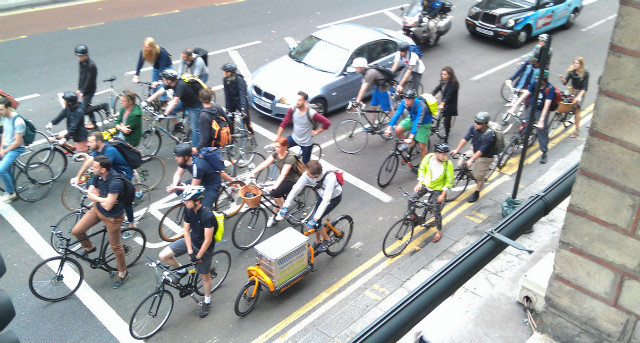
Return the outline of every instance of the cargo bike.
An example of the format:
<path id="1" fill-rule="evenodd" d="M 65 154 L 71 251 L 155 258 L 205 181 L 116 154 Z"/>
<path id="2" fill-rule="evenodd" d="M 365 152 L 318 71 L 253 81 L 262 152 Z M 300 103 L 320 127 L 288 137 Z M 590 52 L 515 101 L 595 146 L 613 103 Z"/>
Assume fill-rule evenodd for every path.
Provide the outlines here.
<path id="1" fill-rule="evenodd" d="M 309 245 L 308 236 L 319 230 L 314 228 L 304 231 L 305 225 L 304 221 L 287 214 L 286 220 L 294 226 L 300 227 L 300 231 L 290 227 L 285 229 L 254 247 L 257 261 L 255 266 L 247 267 L 247 273 L 249 278 L 242 288 L 235 301 L 234 310 L 237 316 L 244 316 L 253 310 L 263 288 L 268 289 L 275 297 L 315 270 L 314 265 L 315 257 L 322 253 L 316 249 L 315 245 Z M 353 219 L 348 215 L 342 215 L 334 219 L 326 219 L 324 225 L 330 240 L 325 251 L 330 256 L 336 256 L 344 250 L 351 237 L 353 229 Z"/>

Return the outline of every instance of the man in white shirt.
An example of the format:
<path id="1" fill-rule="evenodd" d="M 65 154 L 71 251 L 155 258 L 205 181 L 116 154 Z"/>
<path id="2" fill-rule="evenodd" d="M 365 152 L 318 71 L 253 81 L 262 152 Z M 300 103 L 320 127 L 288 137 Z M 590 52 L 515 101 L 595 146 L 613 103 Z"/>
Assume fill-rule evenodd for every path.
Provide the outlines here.
<path id="1" fill-rule="evenodd" d="M 398 45 L 398 50 L 395 55 L 393 64 L 390 70 L 395 71 L 402 67 L 406 68 L 405 69 L 404 73 L 395 89 L 401 94 L 403 87 L 411 75 L 411 88 L 418 93 L 418 89 L 421 83 L 422 74 L 425 72 L 425 66 L 418 54 L 410 51 L 410 44 L 403 42 Z"/>

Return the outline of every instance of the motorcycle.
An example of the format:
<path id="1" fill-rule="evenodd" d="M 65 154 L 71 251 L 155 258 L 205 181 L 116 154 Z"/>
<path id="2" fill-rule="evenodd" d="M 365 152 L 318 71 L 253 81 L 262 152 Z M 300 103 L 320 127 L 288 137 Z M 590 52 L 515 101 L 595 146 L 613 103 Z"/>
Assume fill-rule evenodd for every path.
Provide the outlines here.
<path id="1" fill-rule="evenodd" d="M 408 8 L 401 7 L 402 17 L 403 33 L 407 36 L 413 39 L 416 44 L 433 46 L 439 41 L 440 37 L 447 33 L 452 26 L 450 13 L 454 4 L 446 0 L 442 1 L 442 7 L 439 14 L 434 18 L 428 18 L 428 11 L 423 11 L 422 0 L 414 0 Z M 430 34 L 429 21 L 435 21 L 435 33 L 433 38 Z"/>

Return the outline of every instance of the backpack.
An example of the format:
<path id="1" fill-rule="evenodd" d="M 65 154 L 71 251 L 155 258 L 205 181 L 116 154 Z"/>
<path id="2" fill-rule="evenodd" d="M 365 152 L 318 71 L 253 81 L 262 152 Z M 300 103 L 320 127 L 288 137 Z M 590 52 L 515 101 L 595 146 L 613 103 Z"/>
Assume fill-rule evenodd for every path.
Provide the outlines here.
<path id="1" fill-rule="evenodd" d="M 312 129 L 315 130 L 317 129 L 318 124 L 319 123 L 314 120 L 310 113 L 310 108 L 316 109 L 316 106 L 313 104 L 308 104 L 307 107 L 305 114 L 307 118 L 312 125 Z M 294 108 L 290 108 L 287 113 L 286 115 L 292 115 L 294 110 Z"/>
<path id="2" fill-rule="evenodd" d="M 389 68 L 382 66 L 374 64 L 369 66 L 369 68 L 374 69 L 380 72 L 381 72 L 384 77 L 384 79 L 381 83 L 376 85 L 380 87 L 385 84 L 392 84 L 395 79 L 395 73 Z"/>
<path id="3" fill-rule="evenodd" d="M 483 136 L 490 132 L 494 132 L 494 142 L 492 145 L 493 149 L 493 155 L 500 154 L 504 150 L 506 145 L 505 143 L 504 134 L 502 130 L 502 126 L 495 122 L 490 121 L 488 124 L 488 128 L 483 134 Z M 491 157 L 490 155 L 486 157 Z"/>
<path id="4" fill-rule="evenodd" d="M 133 169 L 136 169 L 140 167 L 142 163 L 142 155 L 140 151 L 125 141 L 119 138 L 116 138 L 109 140 L 109 144 L 117 149 L 126 161 L 129 167 Z"/>
<path id="5" fill-rule="evenodd" d="M 559 105 L 562 101 L 562 93 L 556 87 L 552 87 L 555 93 L 554 98 L 550 106 L 549 111 L 556 111 Z M 550 90 L 547 87 L 547 90 L 545 94 L 545 99 L 548 94 Z"/>
<path id="6" fill-rule="evenodd" d="M 116 179 L 121 179 L 123 183 L 123 192 L 119 193 L 117 198 L 118 202 L 123 204 L 125 207 L 133 204 L 135 197 L 135 187 L 132 182 L 123 175 L 119 174 L 113 178 L 111 182 Z"/>
<path id="7" fill-rule="evenodd" d="M 304 163 L 300 160 L 298 156 L 294 154 L 295 162 L 294 166 L 298 174 L 301 175 L 306 171 L 306 167 Z"/>
<path id="8" fill-rule="evenodd" d="M 214 210 L 213 213 L 218 225 L 216 231 L 214 235 L 214 240 L 217 241 L 221 241 L 224 231 L 224 213 L 220 212 Z"/>
<path id="9" fill-rule="evenodd" d="M 419 57 L 419 59 L 421 59 L 423 55 L 423 53 L 419 47 L 417 45 L 413 44 L 411 46 L 410 44 L 409 50 L 410 54 L 412 52 L 417 54 Z M 408 56 L 408 60 L 410 56 L 411 55 Z"/>
<path id="10" fill-rule="evenodd" d="M 217 171 L 220 171 L 225 169 L 224 161 L 222 156 L 220 150 L 215 147 L 205 147 L 200 150 L 200 154 L 199 156 L 203 159 Z"/>
<path id="11" fill-rule="evenodd" d="M 437 115 L 438 111 L 438 103 L 437 99 L 431 94 L 429 93 L 425 93 L 419 96 L 418 95 L 418 99 L 425 103 L 428 107 L 432 115 L 433 116 Z"/>
<path id="12" fill-rule="evenodd" d="M 211 122 L 211 127 L 213 131 L 211 146 L 214 147 L 223 147 L 231 142 L 231 129 L 229 123 L 229 118 L 225 115 L 224 110 L 222 107 L 216 104 L 213 104 L 213 109 L 218 113 L 214 114 L 210 112 L 206 112 L 213 115 L 210 116 Z"/>
<path id="13" fill-rule="evenodd" d="M 26 128 L 25 131 L 23 138 L 23 142 L 25 146 L 27 146 L 33 143 L 35 139 L 35 135 L 36 131 L 35 125 L 29 120 L 19 115 L 15 115 L 13 118 L 12 126 L 13 124 L 15 128 L 15 120 L 19 117 L 23 119 L 25 123 Z"/>
<path id="14" fill-rule="evenodd" d="M 208 89 L 204 82 L 194 75 L 185 74 L 181 76 L 181 80 L 185 82 L 195 91 L 197 96 L 198 96 L 200 91 L 203 89 Z"/>
<path id="15" fill-rule="evenodd" d="M 331 170 L 326 172 L 318 182 L 315 188 L 317 189 L 322 187 L 325 177 L 330 173 L 334 173 L 336 176 L 337 181 L 339 185 L 343 186 L 344 184 L 344 172 L 340 170 Z"/>
<path id="16" fill-rule="evenodd" d="M 208 66 L 208 51 L 202 48 L 196 47 L 194 48 L 193 49 L 193 53 L 199 57 L 201 57 L 203 60 L 206 66 Z"/>

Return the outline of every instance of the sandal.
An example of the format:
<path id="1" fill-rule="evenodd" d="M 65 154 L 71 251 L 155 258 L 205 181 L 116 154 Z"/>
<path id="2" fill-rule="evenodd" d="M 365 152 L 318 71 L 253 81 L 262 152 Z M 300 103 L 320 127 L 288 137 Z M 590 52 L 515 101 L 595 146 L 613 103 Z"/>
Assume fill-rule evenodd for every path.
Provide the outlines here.
<path id="1" fill-rule="evenodd" d="M 571 138 L 576 138 L 578 137 L 578 133 L 576 132 L 575 132 L 571 134 L 570 137 Z"/>
<path id="2" fill-rule="evenodd" d="M 432 243 L 436 243 L 440 241 L 442 236 L 441 233 L 439 236 L 437 232 L 435 236 L 434 234 L 434 237 L 432 241 L 434 242 Z"/>

